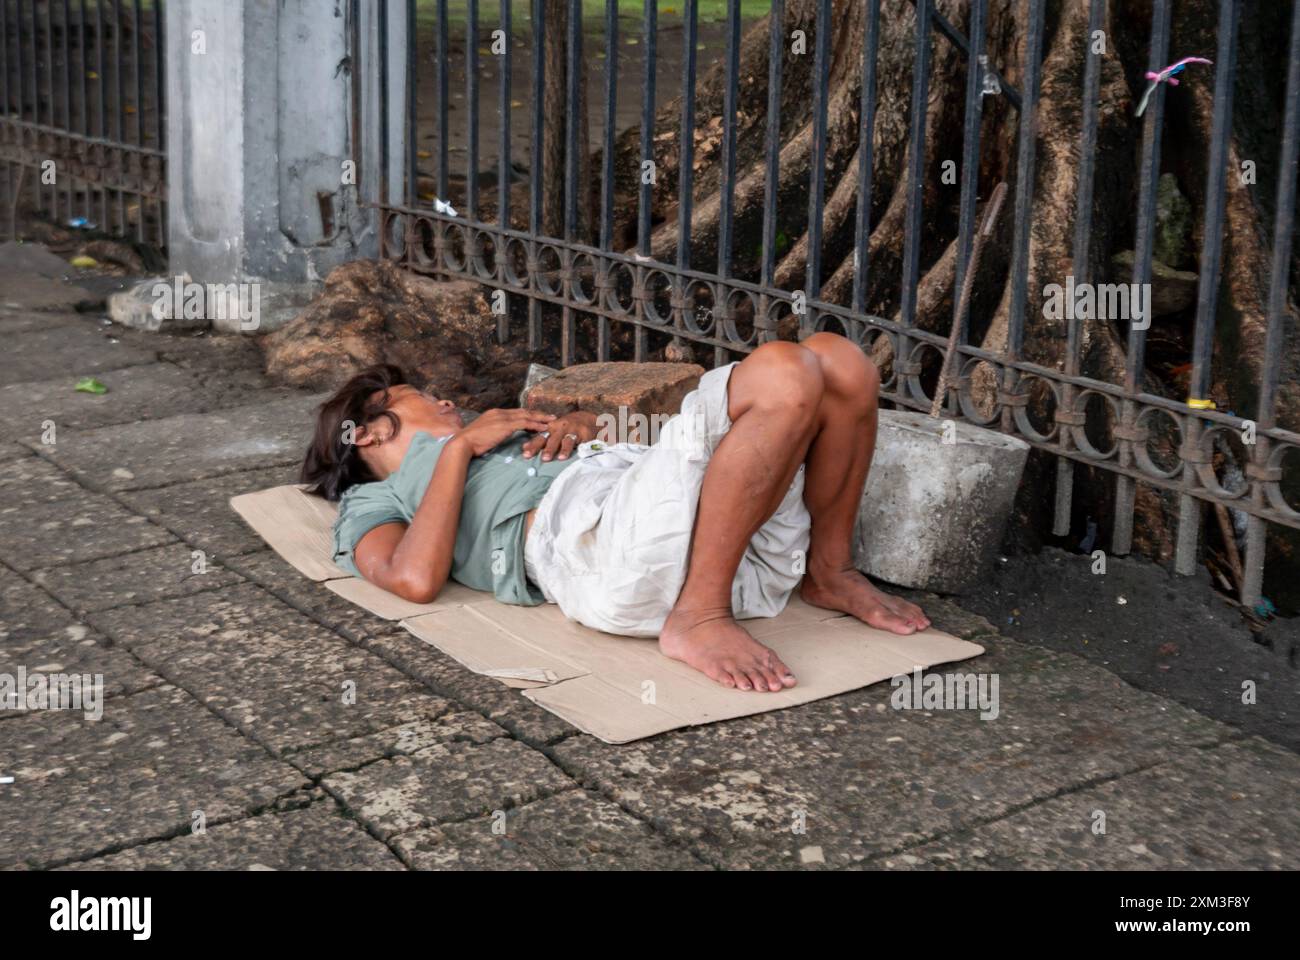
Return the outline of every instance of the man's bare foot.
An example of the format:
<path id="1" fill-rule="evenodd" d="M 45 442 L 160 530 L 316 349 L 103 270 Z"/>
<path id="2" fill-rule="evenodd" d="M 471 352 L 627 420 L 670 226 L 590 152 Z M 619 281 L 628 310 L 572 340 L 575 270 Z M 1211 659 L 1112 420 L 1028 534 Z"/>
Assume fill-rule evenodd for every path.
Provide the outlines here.
<path id="1" fill-rule="evenodd" d="M 802 581 L 801 596 L 808 604 L 849 614 L 872 626 L 899 634 L 908 635 L 930 627 L 930 621 L 919 607 L 902 599 L 888 595 L 879 590 L 862 574 L 855 569 L 813 573 L 811 568 Z"/>
<path id="2" fill-rule="evenodd" d="M 659 645 L 663 655 L 687 664 L 724 686 L 766 692 L 778 692 L 797 684 L 794 675 L 773 651 L 759 643 L 733 619 L 730 611 L 695 611 L 674 609 L 665 623 L 659 638 Z"/>

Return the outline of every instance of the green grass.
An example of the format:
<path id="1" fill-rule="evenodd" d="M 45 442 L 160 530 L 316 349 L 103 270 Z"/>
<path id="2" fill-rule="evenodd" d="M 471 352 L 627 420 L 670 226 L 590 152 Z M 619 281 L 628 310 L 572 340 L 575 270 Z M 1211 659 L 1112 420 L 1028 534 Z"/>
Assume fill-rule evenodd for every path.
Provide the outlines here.
<path id="1" fill-rule="evenodd" d="M 725 17 L 728 0 L 698 0 L 697 6 L 700 23 L 721 22 Z M 674 26 L 681 21 L 684 6 L 681 0 L 658 0 L 659 26 Z M 479 0 L 479 17 L 480 29 L 489 29 L 499 21 L 499 0 Z M 751 20 L 766 15 L 770 8 L 770 0 L 741 0 L 741 15 L 743 20 Z M 436 24 L 437 0 L 417 0 L 417 20 L 422 28 Z M 467 20 L 468 5 L 465 0 L 448 0 L 448 25 L 463 27 Z M 532 5 L 531 0 L 512 0 L 512 23 L 517 29 L 527 26 Z M 584 21 L 604 22 L 605 0 L 583 0 Z M 640 0 L 618 0 L 620 17 L 641 19 L 644 7 Z"/>

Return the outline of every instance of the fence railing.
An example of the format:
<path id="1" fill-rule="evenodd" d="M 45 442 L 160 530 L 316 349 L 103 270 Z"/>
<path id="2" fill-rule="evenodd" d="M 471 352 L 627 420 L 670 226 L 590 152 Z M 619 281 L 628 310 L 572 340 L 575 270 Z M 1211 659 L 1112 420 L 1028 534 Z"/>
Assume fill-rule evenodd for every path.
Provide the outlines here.
<path id="1" fill-rule="evenodd" d="M 809 253 L 799 334 L 834 328 L 869 349 L 881 336 L 892 346 L 893 370 L 881 396 L 901 408 L 929 409 L 923 361 L 942 352 L 946 338 L 915 326 L 921 254 L 926 115 L 932 43 L 954 42 L 968 61 L 955 287 L 966 267 L 974 229 L 982 101 L 992 87 L 1018 111 L 1009 324 L 1005 351 L 991 352 L 962 339 L 952 415 L 1003 430 L 1058 456 L 1055 533 L 1069 533 L 1076 464 L 1099 468 L 1116 476 L 1113 552 L 1126 555 L 1132 546 L 1136 484 L 1173 491 L 1180 505 L 1175 568 L 1192 573 L 1200 550 L 1202 503 L 1224 506 L 1247 517 L 1241 597 L 1253 606 L 1261 595 L 1267 524 L 1300 528 L 1300 513 L 1283 495 L 1283 467 L 1300 436 L 1276 425 L 1276 402 L 1294 220 L 1297 150 L 1300 145 L 1300 3 L 1293 16 L 1272 250 L 1266 368 L 1253 423 L 1207 404 L 1219 282 L 1238 2 L 1222 1 L 1189 402 L 1148 393 L 1144 384 L 1145 329 L 1130 325 L 1123 383 L 1104 382 L 1081 374 L 1082 318 L 1070 319 L 1063 370 L 1025 360 L 1028 265 L 1046 0 L 1030 0 L 1021 89 L 1012 88 L 983 53 L 987 0 L 971 0 L 967 36 L 937 12 L 932 0 L 913 0 L 916 16 L 900 309 L 896 320 L 864 313 L 869 224 L 880 0 L 866 0 L 854 266 L 851 302 L 846 306 L 820 299 L 827 103 L 825 94 L 832 2 L 819 0 L 816 9 L 812 159 L 808 211 Z M 657 6 L 646 0 L 641 26 L 642 75 L 619 74 L 619 3 L 608 0 L 603 28 L 604 96 L 597 243 L 581 242 L 578 182 L 581 156 L 579 65 L 584 59 L 581 0 L 568 1 L 566 117 L 548 116 L 544 110 L 546 77 L 544 0 L 533 0 L 528 27 L 530 84 L 523 115 L 529 131 L 529 215 L 526 229 L 512 227 L 510 205 L 514 119 L 512 2 L 501 0 L 491 32 L 507 39 L 497 55 L 497 207 L 493 219 L 483 219 L 478 196 L 480 141 L 480 4 L 465 3 L 465 184 L 462 210 L 430 205 L 419 189 L 419 93 L 408 95 L 403 183 L 380 196 L 382 254 L 419 273 L 475 279 L 525 303 L 529 347 L 541 346 L 544 309 L 558 313 L 561 363 L 573 362 L 578 317 L 594 318 L 597 360 L 610 357 L 611 325 L 631 327 L 633 359 L 645 359 L 649 338 L 711 346 L 716 364 L 774 337 L 780 321 L 796 311 L 796 293 L 774 286 L 784 0 L 772 0 L 762 256 L 757 279 L 733 275 L 736 114 L 741 15 L 739 0 L 729 1 L 725 21 L 720 204 L 716 267 L 701 270 L 690 257 L 698 4 L 683 0 L 678 237 L 674 262 L 651 259 L 651 186 L 642 178 L 635 246 L 616 250 L 612 238 L 617 93 L 621 82 L 641 85 L 640 159 L 654 160 Z M 1133 284 L 1150 283 L 1166 84 L 1157 84 L 1145 114 L 1141 148 Z M 1090 55 L 1083 80 L 1073 272 L 1077 282 L 1088 280 L 1101 61 Z M 432 28 L 435 50 L 434 195 L 447 200 L 450 176 L 449 4 L 439 0 Z M 543 129 L 565 123 L 563 228 L 557 237 L 543 234 Z M 1172 0 L 1154 0 L 1148 68 L 1157 72 L 1167 63 Z M 1227 484 L 1215 467 L 1228 439 L 1253 438 L 1240 457 L 1241 482 Z M 408 91 L 419 91 L 419 25 L 402 51 L 380 50 L 380 58 L 405 57 Z M 978 366 L 995 371 L 997 389 L 992 411 L 972 395 L 972 376 Z M 1158 462 L 1149 445 L 1155 432 L 1177 435 L 1176 463 Z M 1048 423 L 1031 415 L 1029 396 L 1034 392 L 1048 402 Z M 1105 23 L 1106 0 L 1090 0 L 1091 28 Z M 500 319 L 501 337 L 515 335 L 508 312 Z M 359 66 L 388 75 L 388 62 Z"/>
<path id="2" fill-rule="evenodd" d="M 5 206 L 0 218 L 10 237 L 15 234 L 18 208 L 25 195 L 36 213 L 52 220 L 163 247 L 167 244 L 164 49 L 164 1 L 155 0 L 0 0 L 0 185 Z"/>

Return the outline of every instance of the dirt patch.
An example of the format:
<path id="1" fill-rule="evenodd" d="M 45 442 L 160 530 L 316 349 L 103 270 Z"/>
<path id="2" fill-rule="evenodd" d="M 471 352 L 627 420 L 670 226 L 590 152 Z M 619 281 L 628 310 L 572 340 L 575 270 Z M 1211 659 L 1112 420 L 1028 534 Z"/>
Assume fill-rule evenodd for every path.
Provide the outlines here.
<path id="1" fill-rule="evenodd" d="M 1082 656 L 1103 665 L 1138 688 L 1163 695 L 1217 719 L 1293 749 L 1300 748 L 1300 670 L 1295 666 L 1300 647 L 1300 621 L 1280 618 L 1258 627 L 1249 624 L 1238 608 L 1215 590 L 1203 570 L 1193 577 L 1176 576 L 1157 564 L 1137 558 L 1106 557 L 1105 574 L 1093 573 L 1093 557 L 1050 548 L 1038 553 L 1004 558 L 980 590 L 953 600 L 964 608 L 986 617 L 1002 634 Z M 1255 683 L 1256 704 L 1242 704 L 1244 682 Z"/>

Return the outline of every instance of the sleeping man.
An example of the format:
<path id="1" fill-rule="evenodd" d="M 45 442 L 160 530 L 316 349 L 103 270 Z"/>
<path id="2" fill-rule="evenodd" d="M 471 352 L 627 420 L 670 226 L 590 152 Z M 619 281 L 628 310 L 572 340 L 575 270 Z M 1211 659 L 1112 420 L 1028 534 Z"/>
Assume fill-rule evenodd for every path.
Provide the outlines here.
<path id="1" fill-rule="evenodd" d="M 859 347 L 836 334 L 817 333 L 800 344 L 771 341 L 742 360 L 707 372 L 651 446 L 599 441 L 596 416 L 581 412 L 558 416 L 522 409 L 490 409 L 466 425 L 453 404 L 414 389 L 396 366 L 374 367 L 355 376 L 322 405 L 301 475 L 311 492 L 340 503 L 333 534 L 336 563 L 409 601 L 431 602 L 450 578 L 515 604 L 557 603 L 566 616 L 598 630 L 634 637 L 657 637 L 661 651 L 731 688 L 775 692 L 795 685 L 797 679 L 775 653 L 752 638 L 738 620 L 779 615 L 796 586 L 807 603 L 855 616 L 872 626 L 906 635 L 930 624 L 917 606 L 878 591 L 852 564 L 851 538 L 876 439 L 879 376 Z"/>

